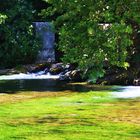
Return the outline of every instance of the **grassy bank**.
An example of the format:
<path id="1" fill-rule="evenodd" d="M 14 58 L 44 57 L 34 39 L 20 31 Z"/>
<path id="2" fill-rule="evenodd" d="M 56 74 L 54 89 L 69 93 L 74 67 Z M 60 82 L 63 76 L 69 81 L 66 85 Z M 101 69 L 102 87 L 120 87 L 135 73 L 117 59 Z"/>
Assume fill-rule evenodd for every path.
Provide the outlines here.
<path id="1" fill-rule="evenodd" d="M 137 99 L 125 100 L 113 99 L 107 91 L 75 92 L 66 91 L 64 92 L 21 92 L 13 94 L 0 94 L 0 140 L 57 140 L 136 140 L 140 139 L 140 112 L 139 108 L 140 104 L 138 97 Z"/>

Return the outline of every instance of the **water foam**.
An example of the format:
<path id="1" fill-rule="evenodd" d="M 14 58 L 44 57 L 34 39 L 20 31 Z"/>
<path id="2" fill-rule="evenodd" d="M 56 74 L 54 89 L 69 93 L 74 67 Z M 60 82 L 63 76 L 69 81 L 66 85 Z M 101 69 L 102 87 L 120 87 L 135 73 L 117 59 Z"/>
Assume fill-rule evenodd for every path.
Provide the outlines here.
<path id="1" fill-rule="evenodd" d="M 0 80 L 13 80 L 28 79 L 59 79 L 60 75 L 51 75 L 50 73 L 44 74 L 43 74 L 40 72 L 36 74 L 24 74 L 24 73 L 9 75 L 4 75 L 0 76 Z"/>

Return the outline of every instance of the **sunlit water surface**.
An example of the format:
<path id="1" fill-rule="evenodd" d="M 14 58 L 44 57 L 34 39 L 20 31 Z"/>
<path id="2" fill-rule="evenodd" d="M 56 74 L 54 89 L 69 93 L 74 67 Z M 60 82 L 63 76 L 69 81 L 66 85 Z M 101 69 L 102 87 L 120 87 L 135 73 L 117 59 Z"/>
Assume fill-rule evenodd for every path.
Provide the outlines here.
<path id="1" fill-rule="evenodd" d="M 119 87 L 119 90 L 115 92 L 112 92 L 113 96 L 117 98 L 133 98 L 140 97 L 140 86 L 126 86 L 122 87 Z"/>

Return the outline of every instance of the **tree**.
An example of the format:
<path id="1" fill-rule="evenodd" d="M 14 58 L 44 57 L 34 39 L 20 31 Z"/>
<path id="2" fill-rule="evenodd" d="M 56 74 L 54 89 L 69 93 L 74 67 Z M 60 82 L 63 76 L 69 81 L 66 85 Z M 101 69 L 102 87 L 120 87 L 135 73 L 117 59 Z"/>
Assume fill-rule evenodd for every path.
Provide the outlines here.
<path id="1" fill-rule="evenodd" d="M 138 24 L 140 23 L 139 16 L 139 8 L 140 2 L 137 0 L 132 1 L 130 0 L 85 0 L 75 0 L 69 1 L 63 0 L 59 1 L 55 0 L 43 0 L 52 5 L 42 11 L 41 15 L 48 20 L 53 19 L 52 21 L 56 27 L 56 31 L 59 35 L 59 39 L 58 45 L 61 51 L 65 52 L 64 53 L 63 61 L 73 63 L 78 63 L 80 68 L 88 73 L 89 77 L 94 77 L 93 81 L 98 77 L 103 75 L 104 71 L 104 65 L 106 61 L 108 66 L 128 67 L 130 65 L 126 61 L 127 56 L 128 52 L 128 48 L 133 44 L 132 40 L 132 36 L 133 30 L 132 21 Z M 56 17 L 55 19 L 51 17 Z"/>
<path id="2" fill-rule="evenodd" d="M 32 6 L 32 1 L 28 0 L 1 0 L 0 11 L 0 21 L 0 58 L 1 62 L 0 64 L 1 66 L 5 66 L 7 67 L 25 63 L 30 63 L 34 61 L 38 52 L 39 46 L 40 48 L 38 41 L 35 36 L 34 33 L 33 26 L 32 26 L 34 18 L 33 15 L 35 11 Z M 3 19 L 5 19 L 5 22 L 3 22 Z"/>

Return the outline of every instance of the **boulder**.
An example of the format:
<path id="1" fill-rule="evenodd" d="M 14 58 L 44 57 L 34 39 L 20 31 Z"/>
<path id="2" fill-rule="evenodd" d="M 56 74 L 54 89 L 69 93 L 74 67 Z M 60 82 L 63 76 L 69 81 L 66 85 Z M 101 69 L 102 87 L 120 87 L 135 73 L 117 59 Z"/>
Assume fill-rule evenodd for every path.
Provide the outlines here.
<path id="1" fill-rule="evenodd" d="M 81 71 L 79 70 L 72 70 L 70 75 L 73 82 L 74 81 L 81 81 L 82 80 Z"/>
<path id="2" fill-rule="evenodd" d="M 71 71 L 65 71 L 63 72 L 62 72 L 60 76 L 60 80 L 69 81 L 71 80 Z"/>
<path id="3" fill-rule="evenodd" d="M 59 74 L 64 71 L 64 67 L 63 63 L 55 63 L 57 64 L 52 64 L 52 65 L 49 71 L 51 73 L 49 74 L 55 75 Z"/>
<path id="4" fill-rule="evenodd" d="M 76 70 L 78 65 L 74 63 L 70 64 L 66 64 L 65 66 L 65 70 L 70 70 L 68 71 Z"/>
<path id="5" fill-rule="evenodd" d="M 7 75 L 18 74 L 22 72 L 13 68 L 9 70 L 7 74 Z"/>
<path id="6" fill-rule="evenodd" d="M 140 78 L 135 79 L 133 81 L 133 85 L 136 86 L 140 86 Z"/>
<path id="7" fill-rule="evenodd" d="M 77 82 L 82 81 L 82 76 L 80 75 L 82 75 L 80 70 L 70 70 L 72 71 L 68 71 L 63 74 L 61 74 L 60 79 L 61 80 L 66 80 L 73 81 Z"/>
<path id="8" fill-rule="evenodd" d="M 0 71 L 0 75 L 6 75 L 8 73 L 10 69 L 1 69 Z"/>
<path id="9" fill-rule="evenodd" d="M 49 67 L 50 69 L 51 63 L 44 63 L 42 64 L 38 64 L 32 68 L 29 72 L 30 73 L 37 73 L 41 71 L 45 71 L 43 70 L 47 71 L 46 70 L 48 71 Z"/>
<path id="10" fill-rule="evenodd" d="M 27 69 L 23 66 L 18 67 L 20 66 L 14 68 L 8 69 L 1 69 L 0 71 L 0 75 L 9 75 L 23 73 L 27 73 Z"/>

